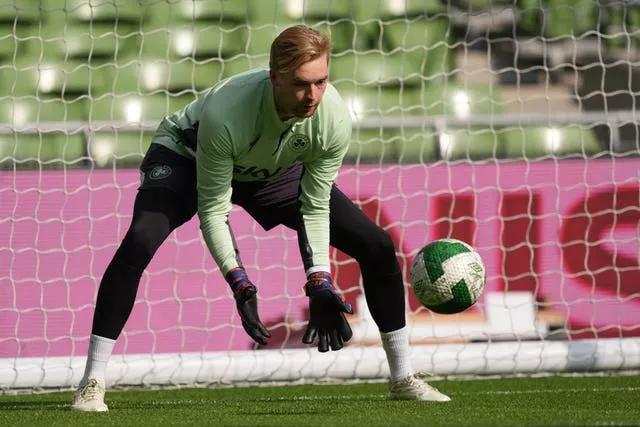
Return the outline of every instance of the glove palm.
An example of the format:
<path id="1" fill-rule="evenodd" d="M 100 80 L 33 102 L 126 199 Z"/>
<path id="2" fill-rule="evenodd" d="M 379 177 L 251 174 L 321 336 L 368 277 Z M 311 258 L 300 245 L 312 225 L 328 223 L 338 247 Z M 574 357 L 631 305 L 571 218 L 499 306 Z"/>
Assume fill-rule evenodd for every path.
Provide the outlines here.
<path id="1" fill-rule="evenodd" d="M 313 344 L 317 335 L 318 339 L 318 351 L 323 352 L 329 351 L 329 347 L 335 351 L 340 350 L 345 342 L 349 340 L 353 335 L 349 324 L 345 317 L 345 313 L 353 314 L 352 306 L 343 300 L 333 287 L 330 274 L 326 272 L 316 272 L 309 275 L 304 291 L 309 298 L 310 319 L 302 341 L 306 344 Z"/>
<path id="2" fill-rule="evenodd" d="M 241 319 L 242 325 L 246 333 L 256 342 L 263 345 L 267 344 L 266 339 L 271 337 L 271 335 L 262 323 L 259 317 L 257 306 L 257 288 L 248 278 L 243 267 L 239 267 L 231 270 L 226 276 L 227 280 L 233 291 L 237 309 Z"/>

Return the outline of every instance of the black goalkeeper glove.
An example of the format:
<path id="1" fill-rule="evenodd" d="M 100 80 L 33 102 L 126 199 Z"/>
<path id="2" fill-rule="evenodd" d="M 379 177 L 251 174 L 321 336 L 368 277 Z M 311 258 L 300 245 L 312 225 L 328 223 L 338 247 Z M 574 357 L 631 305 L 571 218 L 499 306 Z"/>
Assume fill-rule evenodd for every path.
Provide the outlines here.
<path id="1" fill-rule="evenodd" d="M 271 335 L 260 320 L 257 307 L 257 288 L 249 279 L 243 267 L 238 267 L 229 271 L 226 276 L 226 279 L 232 289 L 238 312 L 241 318 L 243 328 L 250 337 L 259 344 L 267 345 L 266 337 L 270 339 Z"/>
<path id="2" fill-rule="evenodd" d="M 310 318 L 302 342 L 306 344 L 313 344 L 316 336 L 318 337 L 318 351 L 323 352 L 329 351 L 329 345 L 334 352 L 343 348 L 343 343 L 349 340 L 353 335 L 349 324 L 345 317 L 344 313 L 354 314 L 351 304 L 345 302 L 336 291 L 332 284 L 331 274 L 327 272 L 316 272 L 309 274 L 305 287 L 305 293 L 309 298 Z"/>

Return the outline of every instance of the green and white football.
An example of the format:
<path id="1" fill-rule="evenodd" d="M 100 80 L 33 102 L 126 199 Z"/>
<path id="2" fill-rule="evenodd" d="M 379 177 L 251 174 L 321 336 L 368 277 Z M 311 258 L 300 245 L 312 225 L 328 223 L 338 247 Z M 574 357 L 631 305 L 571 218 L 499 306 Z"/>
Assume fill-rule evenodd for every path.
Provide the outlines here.
<path id="1" fill-rule="evenodd" d="M 413 261 L 410 274 L 410 279 L 413 291 L 418 299 L 425 307 L 434 312 L 444 314 L 452 314 L 461 312 L 472 306 L 479 298 L 485 286 L 486 278 L 485 267 L 481 258 L 477 251 L 467 243 L 454 239 L 440 239 L 432 242 L 420 250 Z"/>

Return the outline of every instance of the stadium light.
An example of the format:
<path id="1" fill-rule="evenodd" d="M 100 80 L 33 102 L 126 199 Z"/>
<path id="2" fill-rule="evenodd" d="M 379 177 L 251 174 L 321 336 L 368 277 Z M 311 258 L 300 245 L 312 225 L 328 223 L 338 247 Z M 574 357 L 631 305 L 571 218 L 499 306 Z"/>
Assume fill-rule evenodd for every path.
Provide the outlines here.
<path id="1" fill-rule="evenodd" d="M 470 107 L 470 101 L 469 97 L 467 93 L 463 91 L 457 91 L 453 97 L 453 107 L 455 116 L 459 118 L 465 118 L 469 117 L 471 108 Z"/>
<path id="2" fill-rule="evenodd" d="M 55 69 L 51 66 L 47 66 L 40 68 L 39 72 L 38 81 L 38 89 L 43 92 L 50 92 L 53 88 L 55 84 L 56 78 L 56 73 Z"/>
<path id="3" fill-rule="evenodd" d="M 350 110 L 351 116 L 353 121 L 359 121 L 362 117 L 364 113 L 365 109 L 364 101 L 361 97 L 355 96 L 356 97 L 351 97 L 346 100 Z"/>
<path id="4" fill-rule="evenodd" d="M 127 101 L 125 105 L 125 116 L 127 122 L 140 122 L 142 115 L 142 104 L 140 100 L 136 99 L 132 99 Z"/>
<path id="5" fill-rule="evenodd" d="M 186 56 L 192 53 L 195 47 L 194 35 L 191 31 L 185 30 L 181 30 L 176 33 L 174 40 L 174 49 L 178 54 L 182 56 Z"/>
<path id="6" fill-rule="evenodd" d="M 561 133 L 558 129 L 554 128 L 547 128 L 545 138 L 545 144 L 548 149 L 553 153 L 554 153 L 559 149 L 561 142 L 562 137 Z"/>
<path id="7" fill-rule="evenodd" d="M 162 74 L 164 74 L 162 68 L 159 64 L 153 63 L 147 63 L 142 65 L 142 70 L 143 80 L 146 87 L 151 90 L 159 88 L 162 84 Z"/>
<path id="8" fill-rule="evenodd" d="M 302 18 L 304 11 L 304 0 L 287 0 L 286 7 L 288 15 L 293 18 Z"/>
<path id="9" fill-rule="evenodd" d="M 18 103 L 14 103 L 11 110 L 11 116 L 10 118 L 14 126 L 22 126 L 26 124 L 27 120 L 27 108 L 23 105 Z"/>
<path id="10" fill-rule="evenodd" d="M 97 137 L 92 141 L 91 148 L 91 156 L 98 166 L 104 167 L 112 157 L 114 152 L 112 140 L 109 138 L 101 137 Z"/>
<path id="11" fill-rule="evenodd" d="M 403 15 L 405 14 L 407 9 L 405 0 L 388 0 L 388 2 L 387 6 L 390 13 L 394 15 Z"/>
<path id="12" fill-rule="evenodd" d="M 439 135 L 439 143 L 440 157 L 443 159 L 449 159 L 449 150 L 453 142 L 454 136 L 448 132 L 444 132 Z"/>

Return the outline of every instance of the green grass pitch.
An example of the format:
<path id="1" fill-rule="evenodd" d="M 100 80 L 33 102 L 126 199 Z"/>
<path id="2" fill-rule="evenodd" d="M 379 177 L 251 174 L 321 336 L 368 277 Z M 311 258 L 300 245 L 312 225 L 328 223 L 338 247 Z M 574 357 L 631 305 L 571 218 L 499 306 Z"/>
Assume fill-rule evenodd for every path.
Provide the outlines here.
<path id="1" fill-rule="evenodd" d="M 0 396 L 0 426 L 33 426 L 80 425 L 85 426 L 160 425 L 273 426 L 380 426 L 545 425 L 640 425 L 640 375 L 575 377 L 557 376 L 526 379 L 457 380 L 433 381 L 433 385 L 452 397 L 452 401 L 444 403 L 390 401 L 386 399 L 386 383 L 323 385 L 297 385 L 274 387 L 193 388 L 151 390 L 108 391 L 106 400 L 111 410 L 107 413 L 72 413 L 69 408 L 71 392 Z"/>

